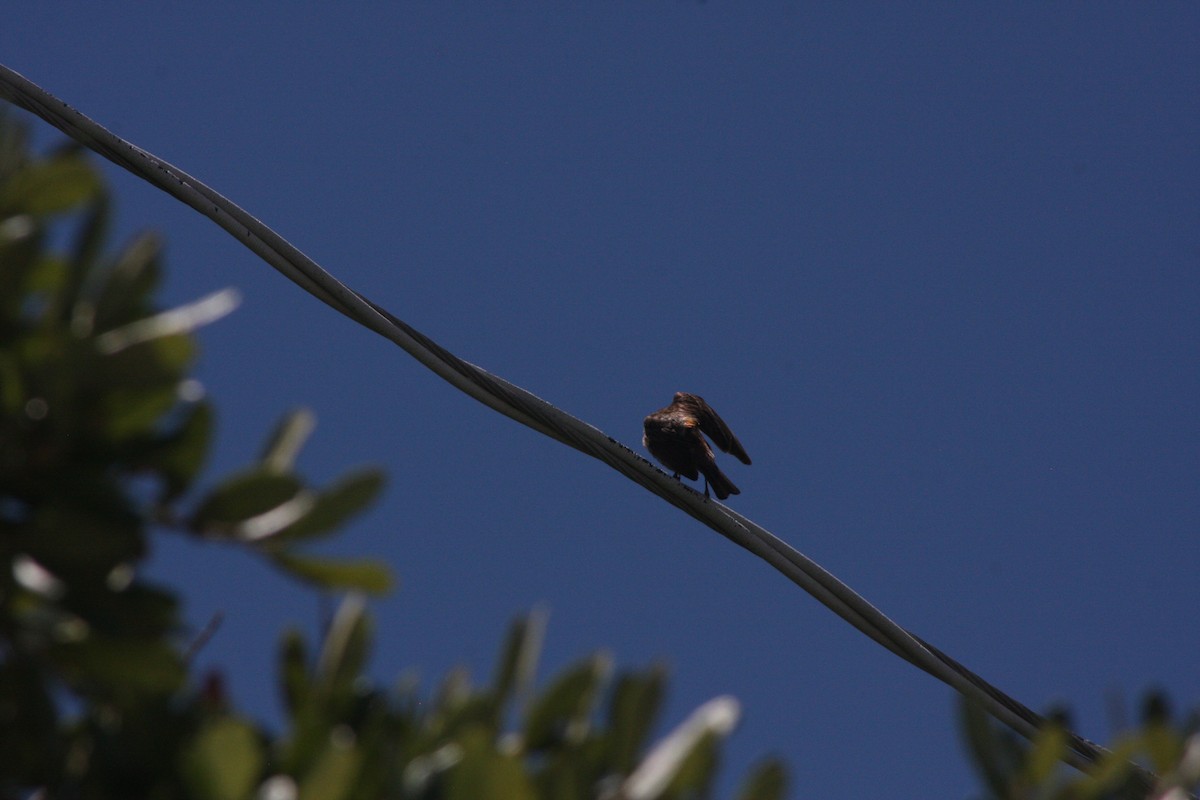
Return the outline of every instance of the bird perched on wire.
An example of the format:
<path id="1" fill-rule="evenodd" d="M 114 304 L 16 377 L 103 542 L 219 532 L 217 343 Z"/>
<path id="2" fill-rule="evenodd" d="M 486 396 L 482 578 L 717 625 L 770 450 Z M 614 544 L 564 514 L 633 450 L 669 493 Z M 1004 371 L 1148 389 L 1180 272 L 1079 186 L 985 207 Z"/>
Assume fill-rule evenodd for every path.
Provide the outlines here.
<path id="1" fill-rule="evenodd" d="M 721 451 L 730 453 L 749 466 L 752 462 L 741 444 L 718 414 L 699 396 L 683 392 L 676 392 L 671 404 L 647 416 L 644 420 L 643 444 L 656 459 L 673 472 L 677 480 L 681 475 L 695 481 L 702 473 L 705 480 L 705 497 L 709 497 L 709 485 L 720 501 L 731 495 L 740 494 L 740 490 L 716 465 L 712 450 L 702 434 L 706 434 Z"/>

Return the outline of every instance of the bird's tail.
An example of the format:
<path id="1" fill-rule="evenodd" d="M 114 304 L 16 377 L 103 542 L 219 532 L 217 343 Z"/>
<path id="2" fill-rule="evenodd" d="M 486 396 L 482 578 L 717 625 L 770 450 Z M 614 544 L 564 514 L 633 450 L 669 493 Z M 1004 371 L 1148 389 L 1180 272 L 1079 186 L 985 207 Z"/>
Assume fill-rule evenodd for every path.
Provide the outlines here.
<path id="1" fill-rule="evenodd" d="M 714 465 L 702 470 L 708 485 L 719 500 L 723 500 L 732 495 L 740 494 L 740 491 L 736 485 Z"/>

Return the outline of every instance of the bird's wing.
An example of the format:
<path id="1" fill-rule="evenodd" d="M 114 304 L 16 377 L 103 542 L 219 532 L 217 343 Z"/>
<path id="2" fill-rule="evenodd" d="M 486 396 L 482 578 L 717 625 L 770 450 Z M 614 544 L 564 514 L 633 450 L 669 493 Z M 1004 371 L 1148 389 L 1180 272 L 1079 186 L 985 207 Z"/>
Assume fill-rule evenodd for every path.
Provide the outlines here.
<path id="1" fill-rule="evenodd" d="M 721 418 L 702 398 L 692 395 L 694 410 L 700 429 L 721 450 L 731 454 L 747 465 L 751 464 L 751 460 L 741 444 L 725 422 Z"/>

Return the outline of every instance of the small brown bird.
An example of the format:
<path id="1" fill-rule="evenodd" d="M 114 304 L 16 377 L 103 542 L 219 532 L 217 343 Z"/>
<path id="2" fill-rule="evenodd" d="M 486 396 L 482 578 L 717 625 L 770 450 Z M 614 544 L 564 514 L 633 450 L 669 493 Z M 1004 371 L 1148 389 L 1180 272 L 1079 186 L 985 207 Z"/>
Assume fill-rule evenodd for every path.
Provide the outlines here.
<path id="1" fill-rule="evenodd" d="M 718 414 L 699 396 L 683 392 L 676 392 L 671 404 L 645 417 L 643 444 L 656 459 L 673 472 L 676 479 L 681 475 L 695 481 L 701 473 L 705 480 L 705 496 L 709 497 L 709 485 L 720 501 L 741 491 L 716 466 L 712 450 L 702 434 L 706 434 L 720 450 L 730 453 L 749 466 L 751 461 L 741 444 Z"/>

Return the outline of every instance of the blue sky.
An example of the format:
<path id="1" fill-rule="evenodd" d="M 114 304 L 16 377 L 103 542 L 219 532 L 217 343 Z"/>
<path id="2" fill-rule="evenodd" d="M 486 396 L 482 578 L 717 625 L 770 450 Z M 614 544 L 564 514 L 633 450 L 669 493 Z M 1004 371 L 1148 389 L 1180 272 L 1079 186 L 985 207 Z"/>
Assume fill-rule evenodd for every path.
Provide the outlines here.
<path id="1" fill-rule="evenodd" d="M 673 4 L 565 4 L 206 5 L 203 10 L 124 4 L 27 4 L 0 29 L 0 60 L 121 135 L 197 175 L 274 227 L 329 270 L 464 358 L 510 379 L 640 450 L 640 420 L 680 389 L 705 395 L 738 434 L 755 465 L 720 462 L 744 492 L 730 503 L 836 573 L 892 617 L 1034 708 L 1068 702 L 1083 736 L 1108 739 L 1115 705 L 1161 685 L 1183 706 L 1197 706 L 1200 483 L 1200 8 L 1192 4 Z M 279 414 L 300 404 L 314 409 L 320 424 L 300 463 L 310 477 L 326 481 L 354 464 L 379 463 L 392 477 L 386 498 L 331 549 L 387 559 L 401 577 L 400 591 L 376 604 L 378 643 L 372 669 L 382 681 L 415 668 L 427 684 L 458 663 L 485 680 L 507 620 L 538 603 L 551 610 L 544 674 L 603 646 L 623 665 L 671 664 L 670 725 L 717 693 L 738 696 L 746 716 L 729 743 L 725 786 L 763 753 L 788 759 L 799 795 L 965 796 L 975 788 L 953 726 L 951 691 L 869 642 L 767 567 L 610 470 L 485 409 L 285 281 L 203 218 L 112 167 L 121 237 L 151 226 L 168 239 L 167 302 L 181 303 L 230 284 L 246 295 L 240 311 L 202 333 L 200 376 L 221 410 L 214 476 L 251 460 Z M 286 623 L 314 629 L 317 602 L 258 562 L 162 538 L 152 572 L 185 583 L 189 617 L 199 626 L 220 608 L 227 618 L 202 659 L 226 667 L 237 700 L 265 720 L 278 718 L 272 671 L 276 637 Z"/>

